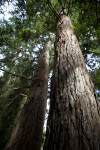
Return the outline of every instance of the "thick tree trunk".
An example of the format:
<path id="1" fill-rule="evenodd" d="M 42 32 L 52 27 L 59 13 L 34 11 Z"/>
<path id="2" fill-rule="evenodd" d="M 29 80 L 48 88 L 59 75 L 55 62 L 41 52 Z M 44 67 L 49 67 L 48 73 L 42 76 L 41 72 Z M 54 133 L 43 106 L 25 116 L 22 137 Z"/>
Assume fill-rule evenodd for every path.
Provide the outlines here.
<path id="1" fill-rule="evenodd" d="M 96 95 L 93 84 L 89 76 L 80 48 L 76 37 L 74 34 L 73 28 L 70 19 L 70 17 L 63 15 L 61 15 L 61 21 L 58 22 L 57 27 L 57 31 L 55 47 L 55 55 L 54 74 L 52 79 L 51 88 L 51 100 L 50 109 L 47 126 L 46 138 L 44 146 L 44 150 L 100 150 L 100 114 L 98 106 L 98 103 Z"/>
<path id="2" fill-rule="evenodd" d="M 39 150 L 41 149 L 41 145 L 42 133 L 44 121 L 46 105 L 47 95 L 48 83 L 48 79 L 49 61 L 49 51 L 51 44 L 51 40 L 49 40 L 45 43 L 44 48 L 40 55 L 32 83 L 29 92 L 28 99 L 21 113 L 19 120 L 13 133 L 12 134 L 10 141 L 7 145 L 5 149 L 6 150 Z"/>

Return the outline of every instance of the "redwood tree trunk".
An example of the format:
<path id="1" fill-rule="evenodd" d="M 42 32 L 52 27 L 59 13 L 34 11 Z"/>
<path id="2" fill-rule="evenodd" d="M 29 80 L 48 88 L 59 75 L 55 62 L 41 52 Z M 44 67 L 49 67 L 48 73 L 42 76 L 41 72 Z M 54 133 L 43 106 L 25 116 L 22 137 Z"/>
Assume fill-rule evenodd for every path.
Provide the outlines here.
<path id="1" fill-rule="evenodd" d="M 50 109 L 47 126 L 46 138 L 44 146 L 44 150 L 100 150 L 100 115 L 98 106 L 98 102 L 94 88 L 93 84 L 89 76 L 80 48 L 76 37 L 74 33 L 72 25 L 70 19 L 70 17 L 63 15 L 61 15 L 61 21 L 59 21 L 57 25 L 57 29 L 55 47 L 55 55 L 54 74 L 52 79 L 51 88 L 51 100 Z"/>
<path id="2" fill-rule="evenodd" d="M 51 40 L 49 40 L 45 43 L 44 48 L 40 55 L 32 83 L 29 92 L 28 99 L 22 111 L 18 122 L 9 142 L 6 147 L 5 150 L 40 150 L 41 148 L 41 144 L 43 127 L 45 114 L 46 104 L 47 97 L 48 81 L 49 60 L 49 51 L 51 44 Z"/>

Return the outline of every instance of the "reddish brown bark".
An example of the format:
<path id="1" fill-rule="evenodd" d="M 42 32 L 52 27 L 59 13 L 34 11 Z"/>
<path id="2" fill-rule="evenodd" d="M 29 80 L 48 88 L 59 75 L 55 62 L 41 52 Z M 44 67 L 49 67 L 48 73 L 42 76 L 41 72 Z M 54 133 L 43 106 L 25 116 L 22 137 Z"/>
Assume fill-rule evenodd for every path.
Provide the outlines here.
<path id="1" fill-rule="evenodd" d="M 51 40 L 49 40 L 45 43 L 44 48 L 45 49 L 41 52 L 36 69 L 33 80 L 34 80 L 31 85 L 29 92 L 28 99 L 22 111 L 18 122 L 9 142 L 6 147 L 5 150 L 40 150 L 41 148 L 41 143 L 43 126 L 45 113 L 46 103 L 47 98 L 48 80 L 49 61 L 49 51 L 51 43 Z"/>
<path id="2" fill-rule="evenodd" d="M 93 84 L 89 76 L 79 45 L 76 37 L 74 33 L 72 25 L 70 19 L 70 17 L 63 15 L 61 15 L 61 21 L 59 21 L 57 25 L 57 29 L 55 47 L 55 53 L 54 74 L 52 79 L 51 88 L 51 98 L 50 109 L 47 126 L 46 138 L 44 146 L 44 150 L 100 150 L 100 116 L 97 97 L 95 92 Z"/>

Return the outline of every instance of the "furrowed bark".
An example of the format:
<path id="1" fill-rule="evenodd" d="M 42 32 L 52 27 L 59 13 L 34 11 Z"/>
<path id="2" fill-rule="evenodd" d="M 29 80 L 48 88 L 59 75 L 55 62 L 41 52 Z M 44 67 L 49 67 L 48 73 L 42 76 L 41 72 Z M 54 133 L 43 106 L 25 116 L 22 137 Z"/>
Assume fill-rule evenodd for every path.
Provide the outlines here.
<path id="1" fill-rule="evenodd" d="M 40 55 L 34 76 L 33 81 L 30 88 L 29 92 L 28 99 L 22 111 L 18 122 L 9 142 L 6 147 L 5 150 L 40 150 L 41 148 L 41 144 L 43 128 L 45 113 L 47 97 L 48 83 L 48 79 L 49 61 L 49 50 L 51 45 L 51 41 L 50 39 L 45 43 L 44 48 Z"/>
<path id="2" fill-rule="evenodd" d="M 98 107 L 98 102 L 93 83 L 92 82 L 89 76 L 79 45 L 72 26 L 71 21 L 69 16 L 61 15 L 61 20 L 57 25 L 57 29 L 55 47 L 54 74 L 52 78 L 51 87 L 51 96 L 50 109 L 47 126 L 46 137 L 45 143 L 44 146 L 44 150 L 100 150 L 100 107 Z"/>

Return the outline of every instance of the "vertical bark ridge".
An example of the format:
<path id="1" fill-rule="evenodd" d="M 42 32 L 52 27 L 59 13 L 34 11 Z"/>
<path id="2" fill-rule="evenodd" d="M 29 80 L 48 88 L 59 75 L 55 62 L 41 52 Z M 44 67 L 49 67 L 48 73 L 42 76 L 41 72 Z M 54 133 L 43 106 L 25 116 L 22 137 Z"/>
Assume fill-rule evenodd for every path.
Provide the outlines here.
<path id="1" fill-rule="evenodd" d="M 45 43 L 43 51 L 42 50 L 36 68 L 34 75 L 32 84 L 31 84 L 28 96 L 28 99 L 22 111 L 18 122 L 15 129 L 12 134 L 11 138 L 5 149 L 6 150 L 40 150 L 41 148 L 42 133 L 44 121 L 46 105 L 47 98 L 48 80 L 49 62 L 49 50 L 51 45 L 51 41 L 50 39 Z"/>
<path id="2" fill-rule="evenodd" d="M 52 78 L 51 89 L 51 98 L 50 109 L 47 126 L 46 138 L 44 146 L 44 150 L 100 150 L 100 115 L 97 103 L 98 103 L 98 101 L 95 95 L 95 91 L 94 86 L 89 76 L 81 51 L 70 20 L 70 17 L 63 15 L 61 15 L 61 20 L 57 25 L 57 29 L 55 47 L 54 74 Z"/>

